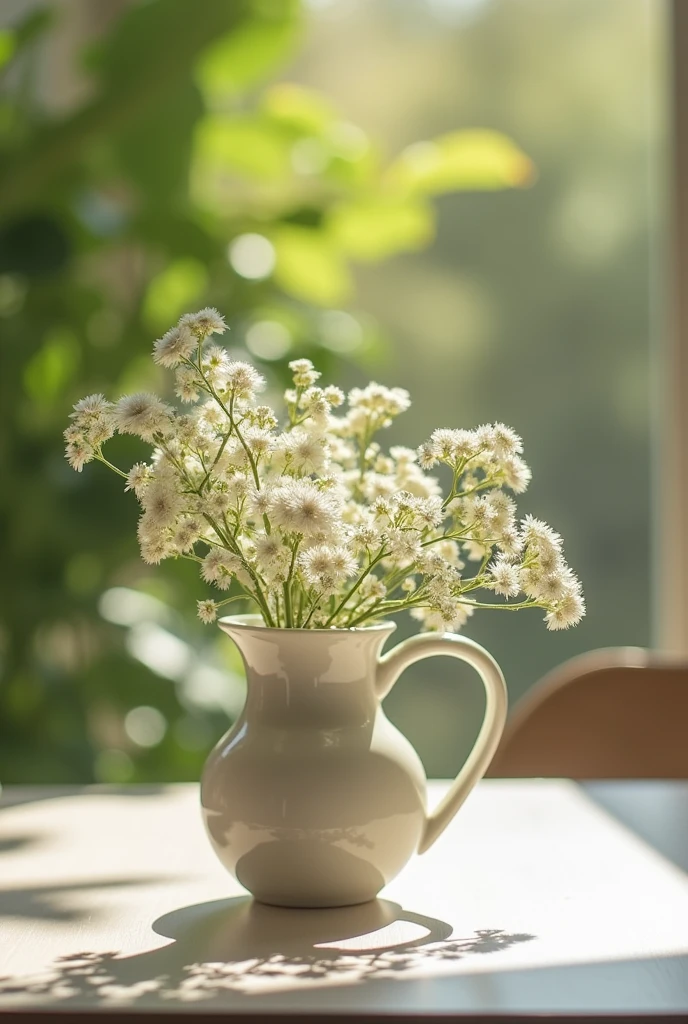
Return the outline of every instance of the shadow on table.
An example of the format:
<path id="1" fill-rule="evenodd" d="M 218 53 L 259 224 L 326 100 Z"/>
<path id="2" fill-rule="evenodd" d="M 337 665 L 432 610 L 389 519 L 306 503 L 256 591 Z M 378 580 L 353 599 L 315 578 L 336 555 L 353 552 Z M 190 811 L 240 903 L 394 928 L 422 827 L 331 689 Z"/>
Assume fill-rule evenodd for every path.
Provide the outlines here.
<path id="1" fill-rule="evenodd" d="M 58 959 L 43 975 L 20 979 L 0 978 L 0 998 L 25 995 L 35 1007 L 44 1001 L 53 1006 L 149 1007 L 225 999 L 231 996 L 267 996 L 329 985 L 358 984 L 384 978 L 399 979 L 432 963 L 441 968 L 473 955 L 488 954 L 535 938 L 527 934 L 510 934 L 498 929 L 479 930 L 467 937 L 451 939 L 451 926 L 440 920 L 412 913 L 389 901 L 377 900 L 360 906 L 330 910 L 297 910 L 268 907 L 243 897 L 186 907 L 159 918 L 152 927 L 158 934 L 173 939 L 172 945 L 124 959 L 113 953 L 83 952 Z"/>
<path id="2" fill-rule="evenodd" d="M 130 784 L 123 786 L 108 784 L 94 785 L 10 786 L 0 788 L 0 812 L 20 805 L 64 798 L 76 797 L 105 796 L 147 797 L 160 795 L 166 788 L 164 784 Z"/>
<path id="3" fill-rule="evenodd" d="M 51 885 L 17 888 L 0 888 L 0 919 L 20 919 L 67 922 L 75 922 L 92 919 L 97 911 L 90 905 L 84 906 L 78 898 L 79 894 L 115 888 L 155 884 L 156 879 L 151 877 L 123 878 L 104 879 L 80 883 L 58 883 Z M 70 894 L 77 894 L 77 902 L 70 905 Z"/>
<path id="4" fill-rule="evenodd" d="M 18 850 L 24 850 L 28 847 L 40 841 L 40 837 L 22 834 L 9 837 L 0 838 L 0 855 L 7 853 L 12 853 Z"/>

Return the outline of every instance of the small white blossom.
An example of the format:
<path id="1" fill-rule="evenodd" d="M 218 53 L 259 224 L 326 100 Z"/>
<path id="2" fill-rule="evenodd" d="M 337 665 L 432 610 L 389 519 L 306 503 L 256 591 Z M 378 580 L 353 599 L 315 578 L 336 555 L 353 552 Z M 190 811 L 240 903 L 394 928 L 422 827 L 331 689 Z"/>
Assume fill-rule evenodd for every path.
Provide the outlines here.
<path id="1" fill-rule="evenodd" d="M 254 395 L 265 387 L 265 379 L 249 364 L 237 361 L 227 364 L 225 378 L 225 388 L 234 398 L 243 401 L 250 401 Z"/>
<path id="2" fill-rule="evenodd" d="M 218 547 L 212 547 L 208 554 L 204 558 L 201 570 L 201 575 L 206 582 L 211 583 L 223 590 L 227 590 L 240 567 L 240 561 L 237 556 Z"/>
<path id="3" fill-rule="evenodd" d="M 197 601 L 197 613 L 200 620 L 205 623 L 209 624 L 215 621 L 217 617 L 218 605 L 213 599 L 206 599 Z"/>
<path id="4" fill-rule="evenodd" d="M 337 526 L 339 509 L 337 504 L 328 493 L 322 492 L 309 478 L 303 478 L 285 481 L 273 489 L 269 496 L 269 509 L 268 514 L 271 520 L 284 531 L 296 533 L 309 537 L 329 534 Z"/>
<path id="5" fill-rule="evenodd" d="M 192 366 L 181 366 L 177 368 L 175 375 L 175 393 L 183 402 L 188 403 L 196 401 L 199 396 L 199 385 L 201 381 L 197 371 Z"/>
<path id="6" fill-rule="evenodd" d="M 183 554 L 193 550 L 194 545 L 200 538 L 203 532 L 203 526 L 198 518 L 192 517 L 183 518 L 177 523 L 173 537 L 173 543 L 176 549 Z"/>
<path id="7" fill-rule="evenodd" d="M 544 616 L 548 630 L 557 630 L 566 629 L 577 624 L 585 614 L 585 603 L 583 598 L 579 593 L 569 592 Z"/>
<path id="8" fill-rule="evenodd" d="M 287 458 L 287 465 L 290 470 L 302 475 L 309 475 L 322 472 L 326 468 L 328 460 L 328 445 L 324 436 L 303 430 L 293 430 L 283 436 L 283 449 Z"/>
<path id="9" fill-rule="evenodd" d="M 93 448 L 89 445 L 82 441 L 74 441 L 67 444 L 65 455 L 71 467 L 78 472 L 82 471 L 84 465 L 91 461 L 95 455 Z"/>
<path id="10" fill-rule="evenodd" d="M 493 564 L 488 569 L 493 581 L 492 588 L 496 593 L 509 598 L 518 596 L 521 590 L 521 585 L 519 568 L 512 563 L 502 558 L 497 558 Z"/>
<path id="11" fill-rule="evenodd" d="M 196 337 L 187 325 L 179 325 L 170 329 L 154 343 L 153 358 L 156 363 L 167 368 L 175 368 L 186 359 L 189 359 L 196 349 L 198 342 Z"/>
<path id="12" fill-rule="evenodd" d="M 294 385 L 300 389 L 305 389 L 311 387 L 317 380 L 320 376 L 319 372 L 315 370 L 311 361 L 307 359 L 298 359 L 290 362 L 288 365 L 293 374 Z"/>
<path id="13" fill-rule="evenodd" d="M 504 461 L 503 468 L 504 479 L 506 484 L 514 493 L 519 494 L 525 492 L 531 480 L 532 476 L 530 469 L 520 457 L 515 457 Z"/>
<path id="14" fill-rule="evenodd" d="M 193 314 L 186 314 L 181 317 L 179 322 L 179 326 L 190 330 L 199 337 L 203 338 L 213 333 L 223 334 L 227 328 L 225 321 L 216 309 L 207 307 Z"/>
<path id="15" fill-rule="evenodd" d="M 331 408 L 336 408 L 342 405 L 345 400 L 344 392 L 340 388 L 333 386 L 329 386 L 324 389 L 324 396 Z"/>
<path id="16" fill-rule="evenodd" d="M 122 434 L 132 434 L 137 435 L 146 441 L 152 441 L 157 433 L 163 433 L 170 424 L 171 416 L 171 409 L 155 396 L 147 393 L 135 393 L 137 394 L 122 397 L 115 406 L 114 417 L 117 430 Z"/>
<path id="17" fill-rule="evenodd" d="M 144 463 L 136 463 L 129 471 L 127 475 L 127 482 L 125 487 L 125 491 L 133 491 L 139 499 L 142 497 L 149 482 L 151 477 L 151 468 Z"/>
<path id="18" fill-rule="evenodd" d="M 324 594 L 328 594 L 334 592 L 341 581 L 355 574 L 358 567 L 357 562 L 345 548 L 325 545 L 318 545 L 302 553 L 299 560 L 300 567 L 308 584 Z"/>
<path id="19" fill-rule="evenodd" d="M 98 393 L 87 396 L 76 403 L 73 408 L 70 418 L 74 419 L 81 423 L 87 422 L 92 419 L 97 419 L 109 414 L 112 410 L 112 403 L 106 400 L 104 395 Z"/>

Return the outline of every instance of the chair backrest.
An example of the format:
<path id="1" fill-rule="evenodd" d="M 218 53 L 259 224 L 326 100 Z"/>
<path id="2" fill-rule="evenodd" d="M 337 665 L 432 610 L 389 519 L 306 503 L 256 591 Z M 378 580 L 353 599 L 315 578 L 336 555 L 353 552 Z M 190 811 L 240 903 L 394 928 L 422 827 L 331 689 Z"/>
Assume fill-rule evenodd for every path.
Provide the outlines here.
<path id="1" fill-rule="evenodd" d="M 572 659 L 547 675 L 516 706 L 488 774 L 493 777 L 566 777 L 576 779 L 645 778 L 688 778 L 688 663 L 639 648 L 618 648 L 592 652 Z"/>

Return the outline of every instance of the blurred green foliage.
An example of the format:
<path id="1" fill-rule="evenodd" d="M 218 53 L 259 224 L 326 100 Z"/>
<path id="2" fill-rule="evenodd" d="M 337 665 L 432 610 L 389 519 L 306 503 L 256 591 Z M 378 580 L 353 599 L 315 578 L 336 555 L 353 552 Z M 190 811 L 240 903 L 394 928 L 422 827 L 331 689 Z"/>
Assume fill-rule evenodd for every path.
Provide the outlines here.
<path id="1" fill-rule="evenodd" d="M 426 247 L 435 236 L 436 196 L 460 189 L 492 190 L 526 185 L 534 178 L 531 160 L 504 134 L 486 130 L 454 131 L 409 146 L 390 160 L 362 129 L 346 120 L 324 95 L 273 78 L 300 45 L 305 15 L 294 0 L 203 0 L 202 13 L 186 0 L 102 4 L 46 5 L 0 31 L 0 358 L 1 472 L 0 519 L 0 778 L 4 783 L 194 779 L 207 750 L 241 705 L 241 680 L 229 644 L 219 644 L 194 619 L 193 610 L 204 589 L 186 565 L 166 565 L 153 575 L 136 558 L 134 502 L 100 466 L 76 475 L 63 462 L 61 435 L 72 402 L 83 394 L 166 386 L 148 357 L 153 339 L 185 309 L 216 304 L 231 325 L 230 344 L 247 348 L 278 384 L 292 355 L 313 355 L 332 381 L 353 363 L 374 365 L 381 343 L 375 323 L 357 308 L 351 265 Z M 125 466 L 141 455 L 137 442 L 119 439 L 119 462 Z M 71 63 L 57 75 L 53 60 L 67 49 Z"/>

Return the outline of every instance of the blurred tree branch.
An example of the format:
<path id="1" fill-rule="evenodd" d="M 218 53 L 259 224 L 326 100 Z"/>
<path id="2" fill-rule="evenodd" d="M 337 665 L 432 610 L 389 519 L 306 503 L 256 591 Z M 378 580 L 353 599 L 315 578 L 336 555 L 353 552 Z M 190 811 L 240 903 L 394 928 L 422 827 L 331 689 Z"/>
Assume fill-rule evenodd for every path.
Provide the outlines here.
<path id="1" fill-rule="evenodd" d="M 188 0 L 166 0 L 165 4 L 150 5 L 146 13 L 148 24 L 140 27 L 140 35 L 156 39 L 156 22 L 164 13 L 164 33 L 157 46 L 133 53 L 125 67 L 121 63 L 104 76 L 100 94 L 70 117 L 50 127 L 39 126 L 34 139 L 6 161 L 0 173 L 0 217 L 15 213 L 35 200 L 60 174 L 76 162 L 93 138 L 118 131 L 123 126 L 149 116 L 156 106 L 177 84 L 187 81 L 198 54 L 226 33 L 252 17 L 253 8 L 240 0 L 203 0 L 202 17 L 188 18 Z"/>

